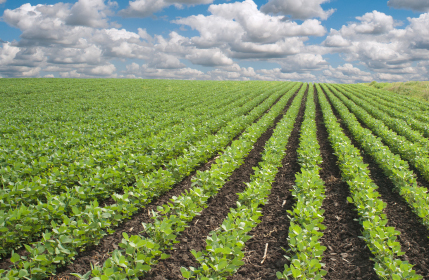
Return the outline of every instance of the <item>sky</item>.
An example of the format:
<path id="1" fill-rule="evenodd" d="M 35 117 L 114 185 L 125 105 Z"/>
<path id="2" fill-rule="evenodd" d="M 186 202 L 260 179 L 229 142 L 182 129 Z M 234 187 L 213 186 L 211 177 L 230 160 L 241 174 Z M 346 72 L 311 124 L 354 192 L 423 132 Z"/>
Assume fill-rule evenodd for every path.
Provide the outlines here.
<path id="1" fill-rule="evenodd" d="M 102 0 L 0 0 L 0 78 L 26 77 L 182 79 L 215 80 L 273 80 L 340 83 L 387 82 L 418 80 L 429 80 L 429 0 L 248 0 L 138 0 L 124 1 Z"/>

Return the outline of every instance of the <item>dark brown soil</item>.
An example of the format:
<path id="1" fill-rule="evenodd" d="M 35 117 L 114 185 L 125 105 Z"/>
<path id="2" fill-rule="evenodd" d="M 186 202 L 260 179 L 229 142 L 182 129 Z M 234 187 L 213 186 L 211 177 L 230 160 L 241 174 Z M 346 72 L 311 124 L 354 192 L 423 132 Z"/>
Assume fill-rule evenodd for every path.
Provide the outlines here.
<path id="1" fill-rule="evenodd" d="M 415 265 L 414 269 L 419 274 L 425 277 L 425 279 L 429 279 L 429 261 L 426 256 L 429 254 L 429 230 L 421 223 L 421 219 L 413 213 L 407 202 L 394 189 L 394 184 L 388 177 L 384 175 L 383 171 L 372 158 L 370 155 L 366 154 L 360 145 L 354 140 L 346 126 L 343 123 L 342 126 L 348 137 L 351 139 L 354 146 L 360 149 L 364 163 L 367 164 L 370 171 L 370 177 L 379 188 L 380 197 L 386 204 L 384 211 L 389 221 L 387 226 L 394 227 L 402 233 L 397 237 L 401 245 L 402 251 L 406 253 L 401 259 L 409 262 Z M 337 113 L 334 108 L 334 112 Z"/>
<path id="2" fill-rule="evenodd" d="M 153 222 L 148 213 L 152 210 L 156 210 L 157 207 L 167 203 L 174 196 L 178 196 L 186 190 L 191 188 L 191 179 L 195 174 L 197 172 L 194 172 L 177 184 L 169 191 L 153 201 L 143 209 L 132 216 L 131 219 L 126 221 L 117 227 L 112 235 L 107 235 L 100 241 L 99 245 L 90 247 L 76 256 L 76 260 L 71 264 L 59 269 L 55 279 L 60 279 L 64 278 L 71 279 L 78 279 L 75 277 L 70 275 L 70 273 L 78 273 L 82 275 L 91 270 L 91 264 L 96 264 L 102 266 L 105 260 L 110 257 L 111 252 L 118 248 L 117 244 L 121 243 L 122 237 L 122 233 L 126 231 L 129 235 L 138 234 L 143 230 L 142 223 L 148 223 Z M 204 171 L 210 169 L 211 165 L 217 157 L 217 155 L 196 170 Z M 281 97 L 279 97 L 274 103 L 273 105 L 277 103 Z M 234 140 L 239 138 L 241 133 L 234 138 Z M 257 122 L 261 117 L 254 121 Z"/>
<path id="3" fill-rule="evenodd" d="M 323 161 L 321 168 L 320 175 L 325 183 L 325 193 L 326 197 L 323 203 L 322 207 L 325 211 L 324 215 L 325 217 L 323 224 L 327 227 L 321 240 L 322 245 L 328 247 L 323 255 L 322 262 L 327 265 L 323 268 L 328 272 L 324 279 L 379 279 L 373 269 L 374 263 L 369 259 L 374 257 L 367 247 L 365 241 L 360 238 L 363 229 L 357 220 L 359 218 L 355 206 L 347 202 L 347 197 L 351 195 L 347 183 L 342 181 L 341 176 L 341 172 L 337 164 L 338 159 L 329 141 L 327 131 L 323 121 L 323 117 L 318 99 L 316 97 L 316 113 L 317 135 Z"/>
<path id="4" fill-rule="evenodd" d="M 292 97 L 287 104 L 283 113 L 276 118 L 273 126 L 269 129 L 259 138 L 251 151 L 241 166 L 233 172 L 228 181 L 214 198 L 209 201 L 207 208 L 202 211 L 201 215 L 196 217 L 191 223 L 191 226 L 186 229 L 178 238 L 179 243 L 174 251 L 167 252 L 172 255 L 167 259 L 160 262 L 144 279 L 152 279 L 156 280 L 167 279 L 182 279 L 180 271 L 180 267 L 198 267 L 198 263 L 190 252 L 192 250 L 200 251 L 205 249 L 207 237 L 211 231 L 219 227 L 229 212 L 231 208 L 235 208 L 238 197 L 236 193 L 242 192 L 246 187 L 245 182 L 250 182 L 250 177 L 254 172 L 253 168 L 261 161 L 262 155 L 266 141 L 271 137 L 274 128 L 292 102 Z"/>
<path id="5" fill-rule="evenodd" d="M 277 279 L 276 272 L 284 270 L 284 266 L 287 262 L 284 249 L 288 249 L 288 232 L 290 220 L 287 216 L 287 210 L 291 210 L 295 202 L 290 191 L 295 183 L 295 175 L 300 169 L 297 159 L 297 151 L 299 143 L 299 132 L 303 119 L 307 90 L 303 99 L 301 105 L 293 130 L 289 138 L 285 156 L 282 161 L 283 166 L 279 170 L 272 186 L 271 193 L 268 198 L 268 202 L 262 209 L 262 215 L 261 222 L 248 234 L 254 237 L 246 242 L 244 264 L 237 273 L 228 279 L 246 280 L 249 279 Z M 266 259 L 264 261 L 265 247 L 268 244 Z"/>
<path id="6" fill-rule="evenodd" d="M 414 174 L 416 178 L 418 186 L 420 187 L 424 187 L 429 190 L 429 183 L 420 173 L 414 166 L 414 165 L 409 162 L 409 168 Z M 356 116 L 357 119 L 363 128 L 365 128 L 371 131 L 372 131 L 371 129 Z M 382 142 L 384 145 L 388 146 L 388 144 L 381 138 L 379 138 Z M 372 134 L 376 135 L 375 133 Z M 353 139 L 352 137 L 351 139 Z"/>
<path id="7" fill-rule="evenodd" d="M 370 260 L 373 256 L 360 236 L 363 229 L 358 220 L 357 212 L 353 204 L 348 203 L 346 198 L 350 195 L 349 186 L 341 180 L 341 175 L 334 152 L 329 142 L 320 107 L 316 96 L 316 111 L 317 135 L 323 160 L 320 176 L 325 181 L 326 197 L 323 203 L 326 229 L 321 239 L 322 245 L 327 247 L 322 260 L 328 273 L 324 279 L 359 279 L 366 280 L 378 279 L 373 269 L 374 263 Z M 268 202 L 262 209 L 261 223 L 248 234 L 254 236 L 246 243 L 244 264 L 235 275 L 231 276 L 227 280 L 276 280 L 275 272 L 284 270 L 284 265 L 288 263 L 284 256 L 288 247 L 287 237 L 290 222 L 285 210 L 291 210 L 295 202 L 290 192 L 295 182 L 295 175 L 300 169 L 297 159 L 297 150 L 299 143 L 299 132 L 305 108 L 305 97 L 302 102 L 300 111 L 288 143 L 287 152 L 272 187 Z M 190 250 L 204 250 L 206 245 L 205 241 L 210 232 L 219 227 L 231 208 L 234 208 L 238 197 L 236 193 L 243 191 L 246 187 L 244 183 L 249 181 L 255 167 L 260 162 L 265 143 L 273 133 L 274 125 L 260 137 L 243 164 L 232 175 L 217 195 L 208 201 L 208 207 L 190 223 L 189 227 L 178 237 L 178 243 L 175 250 L 168 252 L 172 257 L 160 262 L 145 279 L 163 280 L 168 279 L 181 279 L 180 267 L 198 266 Z M 378 185 L 381 198 L 387 204 L 385 212 L 389 220 L 388 226 L 393 226 L 402 233 L 398 238 L 405 255 L 401 258 L 415 265 L 414 270 L 429 280 L 429 230 L 424 227 L 405 201 L 393 189 L 393 184 L 371 158 L 361 150 L 362 156 L 370 171 L 372 180 Z M 172 196 L 178 196 L 191 187 L 191 179 L 195 172 L 163 195 L 142 209 L 129 220 L 125 221 L 115 229 L 115 233 L 104 237 L 97 246 L 93 246 L 78 255 L 74 263 L 59 269 L 58 274 L 52 279 L 77 279 L 69 273 L 86 274 L 91 268 L 90 263 L 101 265 L 110 255 L 122 238 L 122 233 L 137 234 L 143 230 L 141 223 L 148 223 L 152 221 L 147 212 L 170 201 Z M 429 187 L 429 183 L 412 167 L 410 168 L 416 173 L 419 186 Z M 341 123 L 343 130 L 355 146 L 359 148 L 345 125 Z M 212 158 L 209 162 L 199 167 L 201 171 L 209 169 L 216 158 Z M 1 259 L 0 269 L 10 266 L 9 259 Z M 286 106 L 282 114 L 275 119 L 276 124 L 291 105 L 293 97 Z M 268 243 L 267 256 L 263 263 L 265 247 Z M 333 107 L 334 114 L 341 121 L 338 114 Z M 110 199 L 103 202 L 109 205 Z"/>

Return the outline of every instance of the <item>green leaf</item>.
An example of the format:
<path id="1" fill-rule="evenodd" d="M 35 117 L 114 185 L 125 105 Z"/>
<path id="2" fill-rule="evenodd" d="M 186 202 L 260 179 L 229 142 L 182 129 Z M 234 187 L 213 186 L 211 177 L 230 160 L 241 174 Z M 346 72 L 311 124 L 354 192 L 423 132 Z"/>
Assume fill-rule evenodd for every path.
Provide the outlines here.
<path id="1" fill-rule="evenodd" d="M 46 255 L 39 255 L 35 257 L 34 260 L 37 261 L 42 262 L 43 261 L 47 261 Z"/>
<path id="2" fill-rule="evenodd" d="M 161 259 L 166 259 L 170 257 L 170 255 L 168 254 L 163 254 L 165 253 L 161 254 L 160 260 Z"/>
<path id="3" fill-rule="evenodd" d="M 26 271 L 28 270 L 22 269 L 19 271 L 19 278 L 22 278 L 28 275 L 30 274 Z"/>
<path id="4" fill-rule="evenodd" d="M 151 270 L 151 266 L 147 265 L 144 265 L 140 268 L 145 271 L 150 271 Z"/>
<path id="5" fill-rule="evenodd" d="M 182 266 L 180 270 L 182 275 L 185 279 L 189 279 L 191 277 L 192 273 L 185 268 L 183 267 Z"/>
<path id="6" fill-rule="evenodd" d="M 127 233 L 125 232 L 122 233 L 122 234 L 124 238 L 124 239 L 129 240 L 129 237 Z"/>
<path id="7" fill-rule="evenodd" d="M 20 260 L 20 255 L 16 253 L 13 253 L 11 259 L 9 260 L 13 263 L 15 263 Z"/>

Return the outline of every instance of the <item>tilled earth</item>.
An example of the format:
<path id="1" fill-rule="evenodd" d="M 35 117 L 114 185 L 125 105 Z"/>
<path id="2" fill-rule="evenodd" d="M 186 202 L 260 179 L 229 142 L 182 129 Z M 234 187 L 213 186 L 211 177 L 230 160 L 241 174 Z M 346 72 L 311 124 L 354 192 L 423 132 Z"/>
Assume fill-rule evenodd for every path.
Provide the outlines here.
<path id="1" fill-rule="evenodd" d="M 320 174 L 325 183 L 326 197 L 323 203 L 325 231 L 320 243 L 327 248 L 323 255 L 324 268 L 328 273 L 324 279 L 378 279 L 373 268 L 372 254 L 361 237 L 362 227 L 358 221 L 358 216 L 354 205 L 347 202 L 347 198 L 350 194 L 348 185 L 342 181 L 335 154 L 330 144 L 317 96 L 315 94 L 317 134 L 323 161 Z M 262 209 L 261 222 L 249 234 L 253 237 L 246 243 L 244 264 L 235 275 L 229 277 L 228 280 L 236 280 L 276 279 L 275 272 L 282 271 L 288 262 L 284 256 L 287 254 L 289 221 L 286 211 L 294 207 L 295 201 L 291 193 L 295 180 L 295 175 L 300 169 L 297 159 L 297 151 L 299 144 L 299 133 L 305 108 L 306 94 L 301 104 L 301 108 L 287 146 L 287 152 L 272 187 L 268 202 Z M 217 195 L 208 201 L 208 207 L 190 223 L 188 228 L 178 236 L 179 243 L 175 245 L 175 249 L 167 253 L 171 254 L 170 258 L 160 261 L 144 279 L 183 279 L 180 272 L 181 267 L 199 267 L 190 250 L 204 250 L 206 237 L 213 230 L 219 227 L 231 208 L 235 207 L 238 198 L 237 194 L 245 189 L 245 182 L 249 182 L 254 167 L 260 162 L 265 143 L 271 136 L 276 124 L 286 112 L 292 101 L 293 97 L 286 106 L 283 112 L 276 118 L 274 126 L 267 130 L 258 140 L 243 164 L 235 171 Z M 423 226 L 402 197 L 394 191 L 394 185 L 372 159 L 361 148 L 356 142 L 352 141 L 353 145 L 359 148 L 370 171 L 371 178 L 379 187 L 380 198 L 386 203 L 385 213 L 389 221 L 388 226 L 392 226 L 402 233 L 398 239 L 405 254 L 402 258 L 413 264 L 417 273 L 429 280 L 429 231 Z M 104 237 L 99 245 L 91 247 L 79 254 L 73 264 L 61 268 L 53 279 L 73 279 L 70 273 L 84 274 L 91 269 L 91 264 L 102 265 L 113 250 L 117 249 L 123 233 L 138 234 L 143 230 L 142 223 L 152 222 L 148 212 L 168 202 L 172 196 L 177 196 L 191 187 L 191 180 L 193 173 L 168 192 L 151 203 L 117 228 L 114 234 Z M 428 183 L 418 174 L 418 184 L 427 187 Z M 209 170 L 214 158 L 198 169 Z M 348 137 L 352 139 L 349 129 L 341 122 L 344 131 Z M 334 112 L 341 123 L 339 115 Z"/>

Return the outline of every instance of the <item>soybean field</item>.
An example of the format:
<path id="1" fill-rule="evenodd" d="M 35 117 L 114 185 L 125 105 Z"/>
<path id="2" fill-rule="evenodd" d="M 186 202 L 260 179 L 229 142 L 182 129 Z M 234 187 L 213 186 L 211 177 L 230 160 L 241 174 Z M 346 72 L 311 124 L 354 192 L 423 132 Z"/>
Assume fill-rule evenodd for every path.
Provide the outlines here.
<path id="1" fill-rule="evenodd" d="M 429 279 L 429 103 L 364 85 L 253 81 L 202 81 L 91 79 L 0 79 L 0 279 L 154 279 L 249 280 L 290 279 Z"/>

